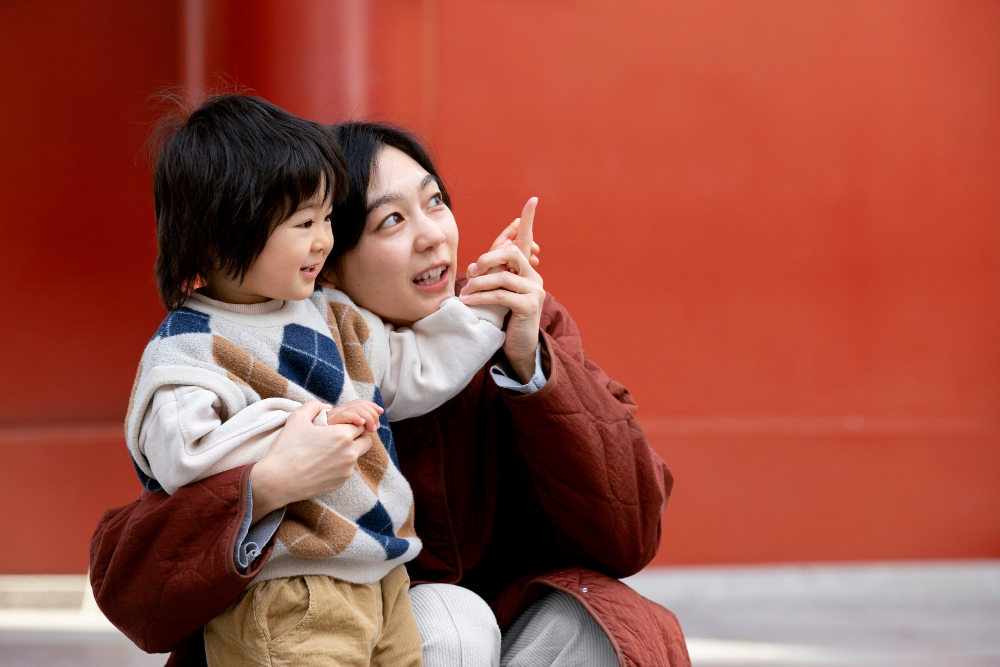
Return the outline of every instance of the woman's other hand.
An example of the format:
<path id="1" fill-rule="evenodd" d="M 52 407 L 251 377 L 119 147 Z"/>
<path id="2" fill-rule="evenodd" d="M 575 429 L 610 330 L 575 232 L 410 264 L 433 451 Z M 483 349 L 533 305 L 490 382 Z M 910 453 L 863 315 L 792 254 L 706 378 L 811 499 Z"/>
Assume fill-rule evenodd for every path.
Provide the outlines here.
<path id="1" fill-rule="evenodd" d="M 532 236 L 533 218 L 538 198 L 530 198 L 525 206 L 520 219 L 511 224 L 497 240 L 493 249 L 479 258 L 476 263 L 470 265 L 467 273 L 469 281 L 461 291 L 460 298 L 466 305 L 499 304 L 510 307 L 511 315 L 506 328 L 506 338 L 502 348 L 512 369 L 524 384 L 529 382 L 535 371 L 535 353 L 538 345 L 540 320 L 545 294 L 542 278 L 535 270 L 530 259 L 536 249 Z M 513 229 L 517 232 L 512 241 L 506 235 Z M 491 272 L 494 268 L 505 267 L 505 271 Z"/>
<path id="2" fill-rule="evenodd" d="M 252 524 L 269 513 L 294 502 L 319 496 L 341 487 L 353 473 L 358 459 L 371 447 L 371 441 L 363 426 L 352 424 L 332 424 L 325 426 L 314 425 L 313 421 L 322 411 L 332 409 L 318 400 L 310 400 L 290 414 L 269 452 L 253 468 L 250 475 L 253 509 Z"/>

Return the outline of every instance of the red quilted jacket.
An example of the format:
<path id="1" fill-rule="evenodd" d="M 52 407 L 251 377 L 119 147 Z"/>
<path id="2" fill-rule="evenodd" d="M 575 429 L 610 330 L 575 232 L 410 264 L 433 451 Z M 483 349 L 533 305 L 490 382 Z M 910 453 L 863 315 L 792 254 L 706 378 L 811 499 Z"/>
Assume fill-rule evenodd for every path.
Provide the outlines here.
<path id="1" fill-rule="evenodd" d="M 501 628 L 549 589 L 561 589 L 581 602 L 610 637 L 622 666 L 679 667 L 691 665 L 676 616 L 616 580 L 639 570 L 651 560 L 660 542 L 660 519 L 673 482 L 669 470 L 648 445 L 635 417 L 636 406 L 627 392 L 585 356 L 575 323 L 559 303 L 547 296 L 541 321 L 549 380 L 542 390 L 522 397 L 499 390 L 482 369 L 462 393 L 431 414 L 392 424 L 402 470 L 412 485 L 416 504 L 416 526 L 425 548 L 408 567 L 412 581 L 452 582 L 470 588 L 492 604 Z M 236 531 L 245 509 L 246 466 L 180 489 L 174 496 L 144 493 L 135 503 L 105 512 L 91 541 L 91 579 L 97 602 L 109 619 L 141 648 L 150 652 L 173 652 L 168 666 L 205 665 L 201 626 L 225 609 L 245 588 L 270 554 L 270 547 L 244 575 L 235 570 L 232 560 Z"/>

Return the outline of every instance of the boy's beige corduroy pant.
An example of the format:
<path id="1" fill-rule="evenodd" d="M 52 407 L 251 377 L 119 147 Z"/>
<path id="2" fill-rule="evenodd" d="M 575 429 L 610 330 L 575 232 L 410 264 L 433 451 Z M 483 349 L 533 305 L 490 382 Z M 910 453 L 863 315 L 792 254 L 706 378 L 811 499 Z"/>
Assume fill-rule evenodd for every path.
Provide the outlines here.
<path id="1" fill-rule="evenodd" d="M 265 581 L 250 588 L 231 607 L 206 625 L 204 633 L 208 667 L 255 665 L 274 667 L 343 665 L 353 667 L 422 667 L 421 639 L 407 592 L 409 579 L 404 566 L 400 565 L 375 584 L 353 584 L 325 576 L 310 575 Z"/>

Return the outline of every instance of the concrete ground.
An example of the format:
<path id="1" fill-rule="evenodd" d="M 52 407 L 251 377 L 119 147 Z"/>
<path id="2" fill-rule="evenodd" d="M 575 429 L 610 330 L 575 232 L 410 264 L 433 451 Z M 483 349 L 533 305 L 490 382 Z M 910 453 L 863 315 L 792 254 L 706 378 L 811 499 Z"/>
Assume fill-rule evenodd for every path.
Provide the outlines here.
<path id="1" fill-rule="evenodd" d="M 824 667 L 860 665 L 931 667 L 965 667 L 1000 666 L 1000 561 L 787 566 L 676 568 L 649 570 L 625 581 L 645 595 L 675 611 L 686 633 L 693 666 L 724 665 L 730 667 L 805 665 Z M 99 614 L 84 577 L 0 577 L 0 665 L 11 667 L 59 666 L 144 667 L 164 664 L 166 656 L 142 654 Z"/>

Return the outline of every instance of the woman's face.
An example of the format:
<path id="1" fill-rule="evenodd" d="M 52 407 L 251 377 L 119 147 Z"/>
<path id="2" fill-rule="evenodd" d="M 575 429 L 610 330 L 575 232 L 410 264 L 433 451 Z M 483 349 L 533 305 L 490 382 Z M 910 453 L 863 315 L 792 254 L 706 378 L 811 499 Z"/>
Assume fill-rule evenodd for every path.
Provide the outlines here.
<path id="1" fill-rule="evenodd" d="M 336 274 L 336 283 L 354 302 L 396 325 L 408 325 L 436 311 L 444 300 L 453 296 L 457 263 L 458 231 L 452 212 L 444 203 L 436 179 L 405 153 L 392 147 L 383 147 L 378 156 L 368 192 L 369 212 L 359 244 L 340 259 Z"/>

